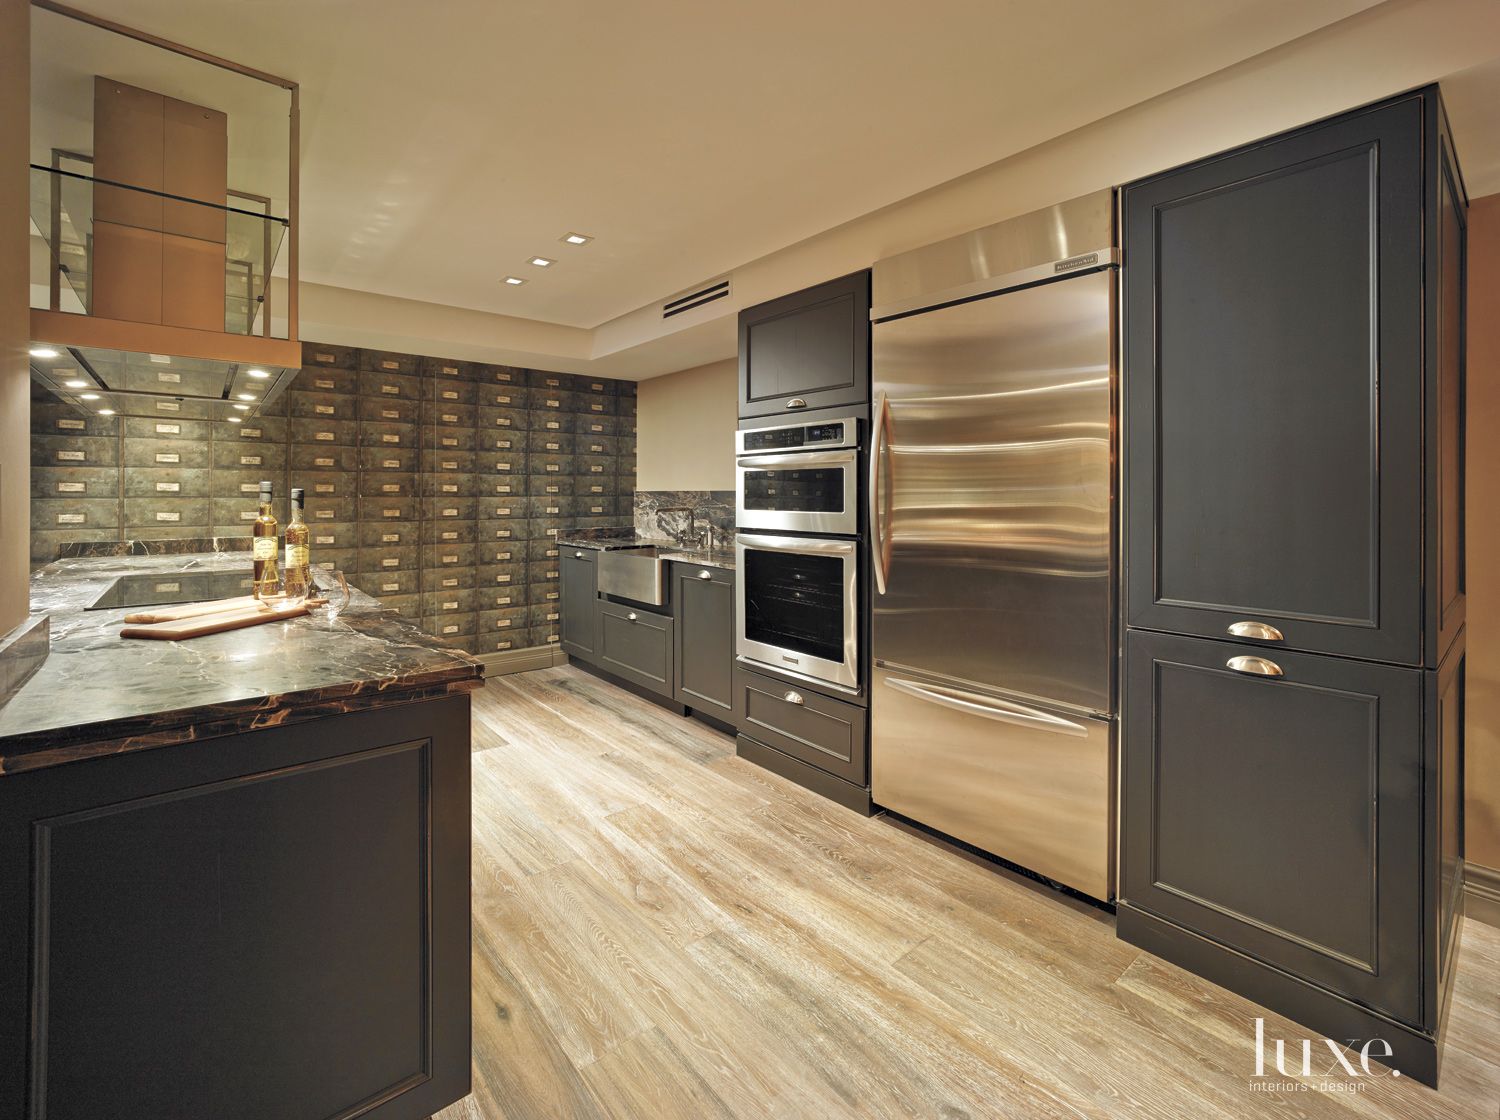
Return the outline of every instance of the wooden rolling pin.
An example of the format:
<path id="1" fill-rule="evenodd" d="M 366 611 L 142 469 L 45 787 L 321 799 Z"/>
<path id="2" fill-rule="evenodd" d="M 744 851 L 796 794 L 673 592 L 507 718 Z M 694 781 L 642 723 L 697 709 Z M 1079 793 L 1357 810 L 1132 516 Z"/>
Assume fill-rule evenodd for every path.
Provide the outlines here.
<path id="1" fill-rule="evenodd" d="M 127 625 L 119 632 L 122 638 L 166 640 L 181 640 L 307 615 L 312 602 L 306 600 L 276 605 L 256 602 L 251 605 L 209 613 L 202 613 L 181 619 L 142 625 Z"/>
<path id="2" fill-rule="evenodd" d="M 280 595 L 258 600 L 253 596 L 247 596 L 196 603 L 154 611 L 126 614 L 122 621 L 127 624 L 149 624 L 178 621 L 184 619 L 262 604 L 267 608 L 277 607 L 286 601 Z M 326 598 L 309 598 L 306 603 L 310 608 L 326 604 Z"/>

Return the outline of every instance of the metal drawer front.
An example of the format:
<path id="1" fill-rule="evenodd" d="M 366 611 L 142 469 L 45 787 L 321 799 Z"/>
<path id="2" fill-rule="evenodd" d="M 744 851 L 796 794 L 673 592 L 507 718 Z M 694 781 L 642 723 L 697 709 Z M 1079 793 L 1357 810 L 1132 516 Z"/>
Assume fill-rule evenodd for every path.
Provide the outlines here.
<path id="1" fill-rule="evenodd" d="M 879 804 L 1094 897 L 1109 899 L 1113 882 L 1111 843 L 1111 722 L 1037 707 L 877 666 L 872 693 L 872 795 Z"/>

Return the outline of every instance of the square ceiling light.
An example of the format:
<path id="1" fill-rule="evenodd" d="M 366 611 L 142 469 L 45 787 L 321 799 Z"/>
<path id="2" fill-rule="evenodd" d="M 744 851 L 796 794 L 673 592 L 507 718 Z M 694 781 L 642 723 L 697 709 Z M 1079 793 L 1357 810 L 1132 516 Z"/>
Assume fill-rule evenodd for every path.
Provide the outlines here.
<path id="1" fill-rule="evenodd" d="M 585 235 L 575 232 L 569 232 L 559 239 L 568 244 L 578 246 L 584 245 L 593 240 L 593 236 Z"/>

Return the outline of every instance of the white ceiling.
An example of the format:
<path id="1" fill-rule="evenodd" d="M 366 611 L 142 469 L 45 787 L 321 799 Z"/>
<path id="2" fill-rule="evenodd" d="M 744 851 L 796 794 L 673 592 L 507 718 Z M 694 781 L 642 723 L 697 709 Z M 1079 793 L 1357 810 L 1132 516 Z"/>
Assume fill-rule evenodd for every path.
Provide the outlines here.
<path id="1" fill-rule="evenodd" d="M 1008 0 L 759 0 L 750 4 L 695 0 L 79 0 L 113 19 L 302 83 L 302 277 L 318 284 L 587 328 L 1373 6 L 1370 0 L 1075 0 L 1064 3 Z M 598 238 L 582 249 L 558 242 L 571 229 Z M 533 253 L 559 259 L 546 271 L 526 264 Z M 498 283 L 508 273 L 529 278 L 521 288 Z"/>

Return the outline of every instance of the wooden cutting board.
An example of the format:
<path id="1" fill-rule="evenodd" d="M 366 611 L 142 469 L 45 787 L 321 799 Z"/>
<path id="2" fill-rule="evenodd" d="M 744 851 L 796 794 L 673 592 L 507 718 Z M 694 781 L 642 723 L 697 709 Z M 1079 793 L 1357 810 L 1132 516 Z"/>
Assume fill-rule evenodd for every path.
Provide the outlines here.
<path id="1" fill-rule="evenodd" d="M 124 626 L 120 633 L 121 638 L 165 640 L 182 640 L 307 615 L 312 604 L 307 600 L 276 605 L 252 601 L 251 605 L 228 608 L 157 623 Z"/>

